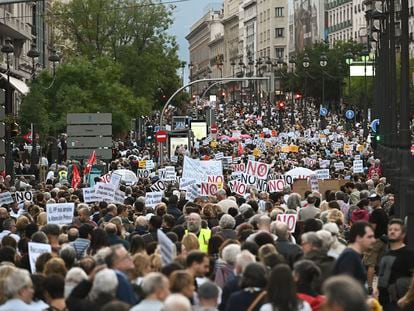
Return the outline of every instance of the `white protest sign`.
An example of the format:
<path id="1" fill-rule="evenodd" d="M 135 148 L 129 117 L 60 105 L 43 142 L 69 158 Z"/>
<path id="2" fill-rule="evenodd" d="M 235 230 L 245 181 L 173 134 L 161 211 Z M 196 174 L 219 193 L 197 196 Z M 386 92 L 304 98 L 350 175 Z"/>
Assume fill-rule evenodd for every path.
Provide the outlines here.
<path id="1" fill-rule="evenodd" d="M 182 190 L 186 190 L 188 187 L 196 184 L 196 180 L 193 179 L 189 179 L 181 178 L 179 185 L 179 189 Z"/>
<path id="2" fill-rule="evenodd" d="M 216 194 L 218 189 L 218 185 L 215 183 L 210 183 L 202 182 L 201 185 L 201 190 L 200 192 L 201 196 L 207 196 L 214 195 Z"/>
<path id="3" fill-rule="evenodd" d="M 254 176 L 246 174 L 247 173 L 242 173 L 240 177 L 240 180 L 241 182 L 250 186 L 255 186 L 257 182 L 258 178 Z"/>
<path id="4" fill-rule="evenodd" d="M 122 176 L 118 174 L 114 173 L 113 173 L 110 178 L 110 180 L 109 184 L 113 185 L 116 188 L 118 188 L 121 181 Z"/>
<path id="5" fill-rule="evenodd" d="M 162 182 L 164 181 L 159 180 L 156 182 L 150 187 L 151 191 L 156 192 L 161 192 L 165 191 L 166 187 L 164 183 Z"/>
<path id="6" fill-rule="evenodd" d="M 151 172 L 149 171 L 151 170 L 145 169 L 138 169 L 137 172 L 137 177 L 140 178 L 149 178 Z"/>
<path id="7" fill-rule="evenodd" d="M 311 175 L 309 181 L 310 181 L 311 191 L 315 191 L 319 192 L 319 188 L 318 177 L 316 174 L 312 174 L 314 175 Z"/>
<path id="8" fill-rule="evenodd" d="M 251 161 L 255 161 L 255 156 L 253 155 L 248 155 L 248 160 Z"/>
<path id="9" fill-rule="evenodd" d="M 330 164 L 330 160 L 321 160 L 320 163 L 320 167 L 323 169 L 328 168 Z"/>
<path id="10" fill-rule="evenodd" d="M 84 203 L 90 203 L 97 202 L 101 201 L 101 197 L 95 193 L 95 188 L 91 187 L 87 188 L 84 188 L 82 189 L 83 193 L 83 199 Z"/>
<path id="11" fill-rule="evenodd" d="M 285 185 L 285 181 L 282 179 L 277 179 L 275 180 L 270 180 L 267 182 L 268 186 L 268 189 L 269 193 L 278 192 L 283 192 Z"/>
<path id="12" fill-rule="evenodd" d="M 161 203 L 162 198 L 163 194 L 162 192 L 147 192 L 145 198 L 145 203 L 147 207 L 149 207 L 153 208 L 159 203 Z"/>
<path id="13" fill-rule="evenodd" d="M 196 180 L 198 184 L 202 182 L 206 182 L 209 175 L 216 176 L 223 175 L 222 161 L 216 161 L 212 160 L 206 161 L 202 161 L 190 158 L 186 156 L 184 159 L 183 170 L 182 177 L 186 179 L 191 179 Z"/>
<path id="14" fill-rule="evenodd" d="M 33 273 L 39 272 L 40 273 L 43 271 L 36 271 L 36 263 L 37 259 L 41 254 L 46 253 L 52 253 L 51 245 L 49 244 L 37 243 L 33 242 L 29 242 L 28 245 L 28 252 L 31 271 Z"/>
<path id="15" fill-rule="evenodd" d="M 178 161 L 178 156 L 171 156 L 171 163 L 177 163 Z"/>
<path id="16" fill-rule="evenodd" d="M 191 201 L 189 202 L 194 202 L 194 200 L 200 196 L 199 191 L 198 185 L 194 184 L 190 186 L 186 189 L 186 200 Z"/>
<path id="17" fill-rule="evenodd" d="M 15 194 L 15 199 L 18 204 L 23 202 L 26 201 L 33 202 L 33 193 L 30 191 L 16 191 Z"/>
<path id="18" fill-rule="evenodd" d="M 218 152 L 220 153 L 215 154 L 215 160 L 222 160 L 224 156 L 224 153 L 222 152 Z"/>
<path id="19" fill-rule="evenodd" d="M 354 158 L 356 160 L 361 160 L 361 156 L 359 155 L 355 155 Z"/>
<path id="20" fill-rule="evenodd" d="M 234 173 L 235 172 L 244 172 L 246 167 L 247 166 L 243 163 L 239 163 L 241 164 L 232 164 L 231 167 Z"/>
<path id="21" fill-rule="evenodd" d="M 363 165 L 363 160 L 354 160 L 353 163 L 353 173 L 362 173 L 364 172 Z"/>
<path id="22" fill-rule="evenodd" d="M 224 183 L 224 177 L 223 175 L 215 176 L 210 176 L 212 175 L 208 176 L 207 181 L 209 183 Z"/>
<path id="23" fill-rule="evenodd" d="M 114 197 L 113 202 L 116 204 L 124 204 L 125 198 L 125 192 L 124 192 L 120 190 L 116 190 L 114 194 Z"/>
<path id="24" fill-rule="evenodd" d="M 231 182 L 231 187 L 233 191 L 234 192 L 239 195 L 244 196 L 247 191 L 248 187 L 249 186 L 245 184 L 240 182 L 240 181 L 235 180 Z"/>
<path id="25" fill-rule="evenodd" d="M 269 172 L 270 167 L 268 164 L 256 161 L 253 161 L 249 160 L 246 167 L 245 173 L 249 175 L 258 177 L 260 179 L 267 179 L 267 176 Z"/>
<path id="26" fill-rule="evenodd" d="M 154 164 L 153 160 L 147 160 L 146 163 L 146 169 L 152 170 L 154 168 Z"/>
<path id="27" fill-rule="evenodd" d="M 343 170 L 345 167 L 344 163 L 341 161 L 342 162 L 338 162 L 334 163 L 334 166 L 336 171 L 341 170 Z"/>
<path id="28" fill-rule="evenodd" d="M 107 173 L 107 174 L 101 176 L 101 182 L 105 183 L 109 183 L 111 179 L 111 173 Z"/>
<path id="29" fill-rule="evenodd" d="M 261 179 L 257 179 L 257 182 L 255 186 L 259 192 L 260 191 L 267 192 L 268 190 L 268 182 L 265 180 Z"/>
<path id="30" fill-rule="evenodd" d="M 97 183 L 94 188 L 95 188 L 95 195 L 100 197 L 102 201 L 108 201 L 112 202 L 114 200 L 115 190 L 117 190 L 117 187 L 112 184 L 98 183 Z"/>
<path id="31" fill-rule="evenodd" d="M 74 203 L 57 203 L 55 204 L 47 204 L 46 206 L 47 218 L 47 223 L 50 224 L 55 224 L 60 225 L 73 223 L 72 222 L 74 214 Z"/>
<path id="32" fill-rule="evenodd" d="M 318 170 L 315 170 L 315 174 L 317 175 L 317 179 L 324 180 L 324 179 L 328 179 L 330 178 L 329 169 L 322 169 Z"/>
<path id="33" fill-rule="evenodd" d="M 288 226 L 288 230 L 291 232 L 294 232 L 295 230 L 297 220 L 298 216 L 297 214 L 278 214 L 276 220 L 284 223 Z"/>
<path id="34" fill-rule="evenodd" d="M 14 201 L 10 192 L 2 192 L 4 193 L 0 193 L 0 206 L 7 204 L 15 203 L 14 202 Z"/>

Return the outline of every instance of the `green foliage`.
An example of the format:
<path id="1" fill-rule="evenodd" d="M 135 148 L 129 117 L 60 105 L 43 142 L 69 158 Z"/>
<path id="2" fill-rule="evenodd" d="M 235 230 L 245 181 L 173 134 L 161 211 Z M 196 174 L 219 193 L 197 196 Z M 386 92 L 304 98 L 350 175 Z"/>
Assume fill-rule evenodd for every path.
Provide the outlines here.
<path id="1" fill-rule="evenodd" d="M 66 114 L 76 112 L 111 112 L 113 117 L 113 135 L 119 135 L 125 132 L 132 116 L 148 114 L 151 110 L 150 103 L 144 98 L 134 96 L 130 89 L 120 83 L 122 71 L 120 65 L 106 57 L 98 58 L 91 62 L 85 58 L 79 57 L 61 65 L 57 68 L 54 80 L 46 70 L 31 84 L 31 91 L 24 99 L 21 106 L 20 119 L 23 128 L 29 128 L 31 122 L 36 123 L 39 131 L 43 136 L 66 130 Z"/>

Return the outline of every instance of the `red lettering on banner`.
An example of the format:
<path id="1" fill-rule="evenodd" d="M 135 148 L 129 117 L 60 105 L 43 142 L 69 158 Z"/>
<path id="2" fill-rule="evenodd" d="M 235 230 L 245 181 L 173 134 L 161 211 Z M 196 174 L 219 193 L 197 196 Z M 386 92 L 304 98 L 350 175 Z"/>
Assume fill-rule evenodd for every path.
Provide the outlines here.
<path id="1" fill-rule="evenodd" d="M 276 220 L 284 223 L 288 226 L 288 230 L 291 232 L 294 232 L 295 230 L 297 219 L 297 214 L 278 214 Z"/>
<path id="2" fill-rule="evenodd" d="M 272 180 L 268 181 L 268 188 L 270 193 L 275 192 L 283 192 L 285 184 L 285 182 L 283 179 L 280 179 L 276 180 Z"/>
<path id="3" fill-rule="evenodd" d="M 217 192 L 218 188 L 217 184 L 211 183 L 201 183 L 201 195 L 204 196 L 215 195 Z"/>

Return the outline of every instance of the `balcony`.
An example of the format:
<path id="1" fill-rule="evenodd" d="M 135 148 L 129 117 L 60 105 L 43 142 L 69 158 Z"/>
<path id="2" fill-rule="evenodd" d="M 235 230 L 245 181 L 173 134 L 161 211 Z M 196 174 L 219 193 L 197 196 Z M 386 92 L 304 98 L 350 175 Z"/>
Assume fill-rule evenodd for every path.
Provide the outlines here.
<path id="1" fill-rule="evenodd" d="M 0 8 L 0 33 L 13 39 L 21 39 L 25 40 L 27 39 L 31 39 L 31 29 L 29 25 L 21 19 L 14 16 L 3 8 Z"/>
<path id="2" fill-rule="evenodd" d="M 333 1 L 328 3 L 327 6 L 327 10 L 332 9 L 347 3 L 352 2 L 352 0 L 335 0 Z"/>

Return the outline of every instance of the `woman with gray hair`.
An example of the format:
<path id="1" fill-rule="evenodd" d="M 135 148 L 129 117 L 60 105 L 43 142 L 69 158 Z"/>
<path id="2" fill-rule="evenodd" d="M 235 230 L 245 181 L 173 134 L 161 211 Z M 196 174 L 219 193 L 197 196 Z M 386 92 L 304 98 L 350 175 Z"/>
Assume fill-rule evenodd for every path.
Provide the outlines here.
<path id="1" fill-rule="evenodd" d="M 296 193 L 291 193 L 288 198 L 287 201 L 287 209 L 289 210 L 293 210 L 297 211 L 298 209 L 302 207 L 301 204 L 301 198 L 300 194 Z"/>
<path id="2" fill-rule="evenodd" d="M 228 214 L 224 214 L 220 219 L 219 221 L 219 225 L 218 230 L 214 233 L 221 235 L 225 240 L 230 239 L 237 239 L 237 235 L 235 230 L 234 230 L 236 223 L 234 217 Z"/>
<path id="3" fill-rule="evenodd" d="M 27 311 L 40 310 L 31 305 L 34 293 L 33 283 L 31 279 L 30 274 L 27 270 L 21 269 L 16 269 L 9 274 L 6 278 L 4 284 L 3 291 L 4 289 L 4 294 L 8 300 L 0 307 L 0 311 Z"/>

